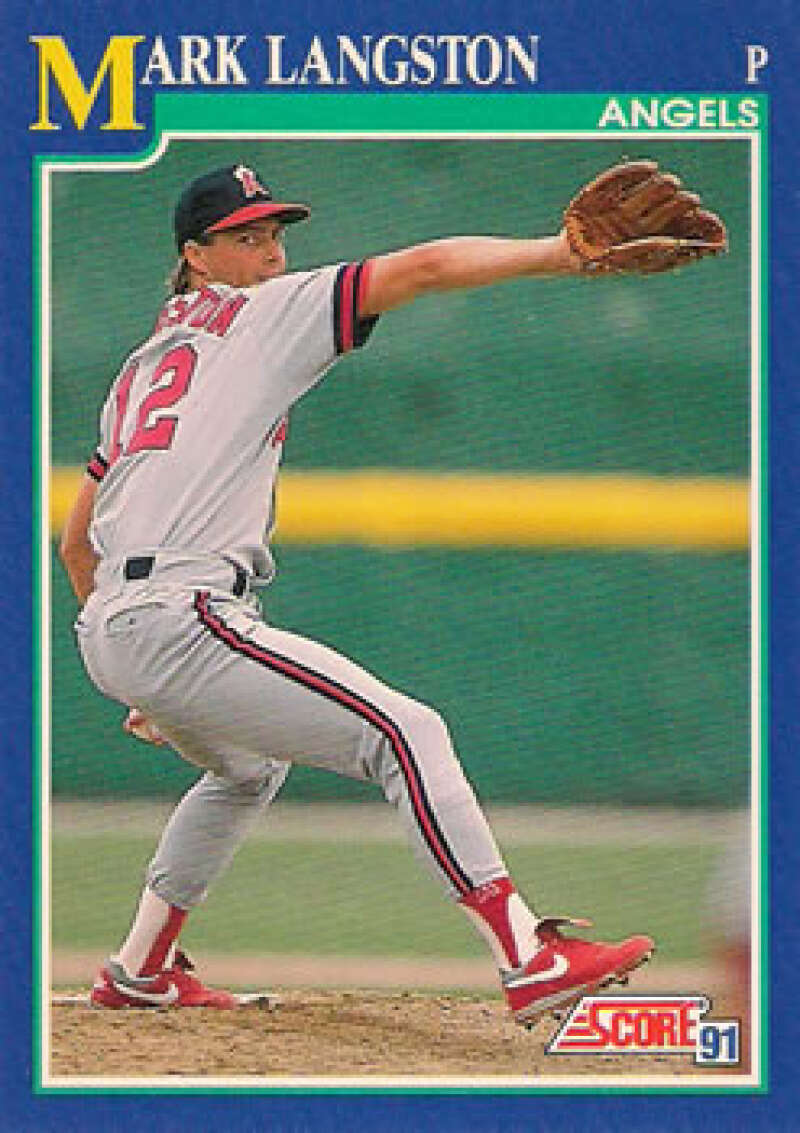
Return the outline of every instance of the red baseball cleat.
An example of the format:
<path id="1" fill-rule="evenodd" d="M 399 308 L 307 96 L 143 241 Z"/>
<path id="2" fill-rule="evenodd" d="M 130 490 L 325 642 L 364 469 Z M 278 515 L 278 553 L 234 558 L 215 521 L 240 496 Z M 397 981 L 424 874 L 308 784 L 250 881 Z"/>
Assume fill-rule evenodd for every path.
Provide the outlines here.
<path id="1" fill-rule="evenodd" d="M 630 972 L 648 960 L 656 949 L 653 940 L 645 935 L 632 936 L 618 944 L 586 941 L 563 936 L 558 930 L 558 925 L 567 924 L 587 928 L 591 922 L 566 918 L 546 918 L 537 926 L 537 935 L 542 943 L 541 949 L 524 966 L 501 974 L 504 991 L 515 1021 L 523 1025 L 531 1025 L 544 1013 L 569 1006 L 578 1001 L 582 995 L 591 993 L 616 982 L 625 983 Z"/>
<path id="2" fill-rule="evenodd" d="M 220 1009 L 231 1009 L 239 1006 L 239 999 L 229 992 L 207 987 L 192 972 L 195 967 L 183 951 L 177 951 L 173 965 L 152 976 L 130 976 L 118 962 L 109 958 L 101 970 L 90 993 L 90 1005 L 109 1008 L 137 1007 L 144 1008 L 175 1007 L 208 1007 Z"/>

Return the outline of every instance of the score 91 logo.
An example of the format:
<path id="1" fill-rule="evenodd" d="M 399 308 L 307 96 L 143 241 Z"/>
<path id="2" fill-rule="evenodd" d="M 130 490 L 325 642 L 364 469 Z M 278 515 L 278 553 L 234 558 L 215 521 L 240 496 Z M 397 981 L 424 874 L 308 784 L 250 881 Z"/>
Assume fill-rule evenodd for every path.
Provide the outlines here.
<path id="1" fill-rule="evenodd" d="M 736 1018 L 722 1021 L 713 1021 L 702 1024 L 698 1029 L 695 1059 L 696 1064 L 719 1066 L 724 1065 L 737 1065 L 740 1059 L 740 1023 Z"/>
<path id="2" fill-rule="evenodd" d="M 629 1055 L 660 1054 L 692 1055 L 696 1064 L 706 1066 L 736 1066 L 741 1060 L 739 1019 L 704 1019 L 711 1007 L 711 1001 L 705 995 L 651 996 L 592 996 L 585 996 L 574 1007 L 546 1048 L 548 1054 L 591 1054 L 614 1053 Z"/>

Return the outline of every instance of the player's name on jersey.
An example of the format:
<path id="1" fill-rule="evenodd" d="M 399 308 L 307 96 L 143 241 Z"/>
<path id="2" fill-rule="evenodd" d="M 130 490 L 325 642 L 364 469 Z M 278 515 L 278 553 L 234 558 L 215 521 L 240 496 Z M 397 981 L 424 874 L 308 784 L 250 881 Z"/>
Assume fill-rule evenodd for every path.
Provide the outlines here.
<path id="1" fill-rule="evenodd" d="M 689 129 L 756 129 L 760 125 L 758 101 L 754 98 L 700 97 L 696 98 L 680 96 L 665 98 L 611 98 L 606 102 L 598 122 L 598 128 L 648 129 L 667 128 L 676 130 Z"/>
<path id="2" fill-rule="evenodd" d="M 153 333 L 158 333 L 162 329 L 184 323 L 193 329 L 201 329 L 220 337 L 226 334 L 236 317 L 248 302 L 248 296 L 239 292 L 227 298 L 220 294 L 211 287 L 205 286 L 195 295 L 174 297 L 166 303 L 159 315 Z"/>

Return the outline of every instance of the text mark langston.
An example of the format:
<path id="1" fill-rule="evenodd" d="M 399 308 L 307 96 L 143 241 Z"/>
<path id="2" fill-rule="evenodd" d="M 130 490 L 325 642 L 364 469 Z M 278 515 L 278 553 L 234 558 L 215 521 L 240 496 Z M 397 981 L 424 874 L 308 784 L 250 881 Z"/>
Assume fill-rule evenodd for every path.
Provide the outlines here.
<path id="1" fill-rule="evenodd" d="M 101 130 L 142 130 L 136 107 L 137 87 L 283 88 L 288 87 L 386 87 L 390 88 L 467 87 L 480 90 L 495 86 L 529 86 L 538 83 L 538 35 L 401 34 L 313 36 L 298 46 L 285 35 L 269 33 L 257 39 L 238 34 L 159 36 L 111 35 L 101 56 L 77 62 L 63 36 L 35 35 L 29 38 L 36 52 L 38 105 L 30 130 L 57 131 L 70 119 L 79 132 L 87 126 L 104 87 L 108 92 L 108 113 Z"/>

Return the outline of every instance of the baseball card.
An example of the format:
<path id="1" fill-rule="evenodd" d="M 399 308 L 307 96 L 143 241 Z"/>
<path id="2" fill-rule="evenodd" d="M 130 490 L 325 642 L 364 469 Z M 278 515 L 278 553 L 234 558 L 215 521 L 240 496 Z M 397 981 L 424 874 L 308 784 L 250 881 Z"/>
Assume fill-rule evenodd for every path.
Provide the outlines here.
<path id="1" fill-rule="evenodd" d="M 646 7 L 621 22 L 593 5 L 330 5 L 260 13 L 235 1 L 222 10 L 11 4 L 3 20 L 8 55 L 6 232 L 19 311 L 5 322 L 6 593 L 15 642 L 6 665 L 8 756 L 4 1064 L 10 1129 L 168 1127 L 199 1119 L 207 1129 L 612 1128 L 633 1124 L 773 1128 L 791 1125 L 797 846 L 792 824 L 797 650 L 794 341 L 796 34 L 786 5 Z"/>

